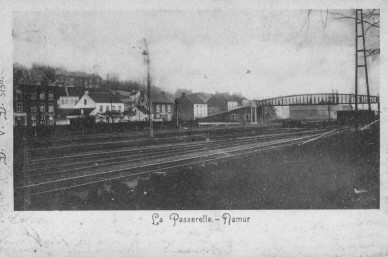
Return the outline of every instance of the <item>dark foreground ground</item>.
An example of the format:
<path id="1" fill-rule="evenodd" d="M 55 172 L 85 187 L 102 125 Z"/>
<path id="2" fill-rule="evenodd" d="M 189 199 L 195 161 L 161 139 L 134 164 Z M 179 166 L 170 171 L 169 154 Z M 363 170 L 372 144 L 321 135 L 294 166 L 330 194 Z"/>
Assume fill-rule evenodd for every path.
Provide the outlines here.
<path id="1" fill-rule="evenodd" d="M 58 195 L 40 196 L 31 199 L 31 204 L 27 209 L 50 210 L 54 209 L 71 210 L 84 210 L 105 209 L 109 210 L 200 209 L 346 209 L 379 208 L 379 131 L 378 126 L 358 133 L 352 132 L 318 140 L 302 145 L 297 145 L 268 152 L 252 154 L 236 159 L 232 159 L 195 166 L 160 174 L 155 174 L 124 183 L 120 182 L 113 182 L 103 185 L 95 185 L 86 189 L 63 193 Z"/>

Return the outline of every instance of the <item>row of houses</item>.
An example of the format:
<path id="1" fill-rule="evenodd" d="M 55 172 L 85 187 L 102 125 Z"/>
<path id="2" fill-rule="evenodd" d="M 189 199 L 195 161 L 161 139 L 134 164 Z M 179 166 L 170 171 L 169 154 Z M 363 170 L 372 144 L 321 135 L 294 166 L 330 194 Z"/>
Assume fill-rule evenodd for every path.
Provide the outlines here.
<path id="1" fill-rule="evenodd" d="M 70 124 L 71 119 L 88 116 L 94 117 L 96 122 L 121 122 L 144 121 L 150 118 L 155 122 L 170 121 L 177 117 L 182 120 L 200 120 L 210 116 L 218 119 L 218 115 L 235 109 L 238 110 L 251 104 L 248 100 L 223 94 L 216 94 L 212 96 L 201 94 L 189 94 L 183 93 L 180 97 L 173 99 L 164 93 L 154 94 L 151 98 L 151 116 L 147 99 L 140 90 L 126 91 L 100 89 L 101 79 L 98 75 L 57 70 L 56 71 L 40 69 L 16 69 L 14 71 L 14 124 L 31 127 L 42 125 L 50 126 Z M 256 122 L 258 117 L 252 118 L 252 109 L 249 114 L 230 116 L 231 120 Z"/>

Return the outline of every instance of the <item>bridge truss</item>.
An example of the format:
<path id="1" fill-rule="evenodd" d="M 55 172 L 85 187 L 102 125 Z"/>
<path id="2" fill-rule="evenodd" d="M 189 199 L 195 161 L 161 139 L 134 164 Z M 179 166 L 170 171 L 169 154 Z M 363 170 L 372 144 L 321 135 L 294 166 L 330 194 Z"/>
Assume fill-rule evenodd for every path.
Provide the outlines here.
<path id="1" fill-rule="evenodd" d="M 303 105 L 327 105 L 350 104 L 368 104 L 368 95 L 360 95 L 356 98 L 355 94 L 349 94 L 327 93 L 319 93 L 317 94 L 309 94 L 295 95 L 285 96 L 273 98 L 258 100 L 256 102 L 257 106 L 280 106 Z M 369 100 L 371 104 L 379 104 L 379 96 L 370 96 Z"/>

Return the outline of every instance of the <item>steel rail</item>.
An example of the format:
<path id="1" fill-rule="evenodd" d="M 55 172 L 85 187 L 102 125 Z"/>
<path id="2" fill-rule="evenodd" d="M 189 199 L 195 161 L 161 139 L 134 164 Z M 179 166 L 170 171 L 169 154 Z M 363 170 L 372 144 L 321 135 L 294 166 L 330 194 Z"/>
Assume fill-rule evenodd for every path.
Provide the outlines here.
<path id="1" fill-rule="evenodd" d="M 189 144 L 185 143 L 172 144 L 140 148 L 133 148 L 117 150 L 94 153 L 82 154 L 69 156 L 57 157 L 34 160 L 29 161 L 30 166 L 40 166 L 55 163 L 55 166 L 58 166 L 58 162 L 67 162 L 72 161 L 72 162 L 69 166 L 86 163 L 88 162 L 95 161 L 98 157 L 97 161 L 101 162 L 102 161 L 114 159 L 115 160 L 120 157 L 128 157 L 127 155 L 132 152 L 138 153 L 140 152 L 145 153 L 150 152 L 150 153 L 164 149 L 169 150 L 181 149 L 193 147 L 199 145 L 209 145 L 219 143 L 239 140 L 249 138 L 271 138 L 277 136 L 288 135 L 292 135 L 304 133 L 314 133 L 318 131 L 306 130 L 304 131 L 282 132 L 271 134 L 266 134 L 254 136 L 245 136 L 229 138 L 230 137 L 222 137 L 221 139 L 215 138 L 209 141 L 203 140 L 205 141 L 190 142 Z M 99 158 L 100 156 L 105 157 L 108 155 L 114 155 L 114 158 L 109 157 L 107 158 Z M 32 168 L 27 171 L 33 171 L 40 168 Z M 83 162 L 74 162 L 74 161 L 79 159 Z M 50 166 L 46 168 L 50 168 Z"/>
<path id="2" fill-rule="evenodd" d="M 97 166 L 95 165 L 96 161 L 84 162 L 88 166 L 72 168 L 68 169 L 60 169 L 63 167 L 67 167 L 71 165 L 65 165 L 57 167 L 58 169 L 54 171 L 46 172 L 47 169 L 42 168 L 34 170 L 28 170 L 30 174 L 32 174 L 29 178 L 30 180 L 35 178 L 44 177 L 48 179 L 48 175 L 49 176 L 79 172 L 84 172 L 91 169 L 95 170 L 107 166 L 114 164 L 119 165 L 128 164 L 136 162 L 150 160 L 165 157 L 175 153 L 177 155 L 200 152 L 198 151 L 203 150 L 209 150 L 220 149 L 226 146 L 230 146 L 230 142 L 221 142 L 215 142 L 215 144 L 211 146 L 207 145 L 191 147 L 187 149 L 175 149 L 171 150 L 162 152 L 152 152 L 145 155 L 130 156 L 118 158 L 114 158 L 108 159 L 115 162 L 102 163 Z M 280 139 L 278 135 L 273 135 L 265 137 L 251 137 L 247 138 L 242 141 L 240 140 L 238 145 L 249 144 L 261 142 L 265 142 L 275 137 Z M 285 135 L 280 138 L 287 138 L 297 136 L 294 134 L 292 135 Z M 308 132 L 304 132 L 304 136 L 305 134 Z M 236 142 L 236 139 L 232 140 Z"/>
<path id="3" fill-rule="evenodd" d="M 131 171 L 145 169 L 151 169 L 155 168 L 159 169 L 166 168 L 171 168 L 176 164 L 180 163 L 185 162 L 185 165 L 190 165 L 192 161 L 196 161 L 201 162 L 210 161 L 217 157 L 221 155 L 230 157 L 237 153 L 246 151 L 250 152 L 265 147 L 293 142 L 293 144 L 298 141 L 311 138 L 317 135 L 310 135 L 292 139 L 288 139 L 275 142 L 271 142 L 263 145 L 255 146 L 223 151 L 222 153 L 218 153 L 210 154 L 199 156 L 183 158 L 178 160 L 169 161 L 156 163 L 137 166 L 135 167 L 112 170 L 80 176 L 69 178 L 61 179 L 53 181 L 34 184 L 27 185 L 20 187 L 15 188 L 15 193 L 17 197 L 20 197 L 22 192 L 19 192 L 27 189 L 33 192 L 28 195 L 38 194 L 39 192 L 34 192 L 34 188 L 36 189 L 40 187 L 50 185 L 54 186 L 61 183 L 65 183 L 69 184 L 92 178 L 99 180 L 105 176 L 115 176 L 110 178 L 103 178 L 110 180 L 117 178 L 117 175 L 123 175 L 119 173 L 127 173 Z M 54 191 L 61 190 L 60 187 L 56 186 Z M 164 165 L 167 165 L 167 167 L 160 167 Z M 85 181 L 86 184 L 91 182 Z M 70 185 L 65 185 L 66 188 Z M 52 190 L 48 190 L 51 192 Z"/>

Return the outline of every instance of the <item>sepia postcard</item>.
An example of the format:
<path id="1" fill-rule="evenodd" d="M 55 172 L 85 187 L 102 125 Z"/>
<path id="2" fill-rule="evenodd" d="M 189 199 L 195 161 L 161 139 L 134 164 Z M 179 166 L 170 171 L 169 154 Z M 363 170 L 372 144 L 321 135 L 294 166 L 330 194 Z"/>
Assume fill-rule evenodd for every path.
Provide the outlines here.
<path id="1" fill-rule="evenodd" d="M 153 1 L 71 2 L 59 1 L 6 1 L 0 4 L 0 147 L 0 256 L 388 256 L 387 165 L 387 137 L 385 133 L 387 68 L 387 3 L 380 1 L 296 1 L 292 4 L 286 1 L 265 2 L 261 1 Z"/>

